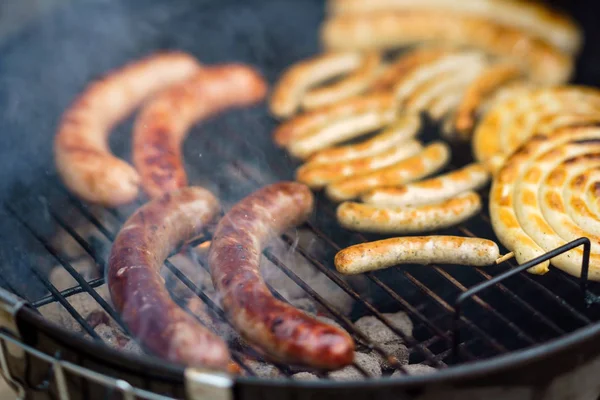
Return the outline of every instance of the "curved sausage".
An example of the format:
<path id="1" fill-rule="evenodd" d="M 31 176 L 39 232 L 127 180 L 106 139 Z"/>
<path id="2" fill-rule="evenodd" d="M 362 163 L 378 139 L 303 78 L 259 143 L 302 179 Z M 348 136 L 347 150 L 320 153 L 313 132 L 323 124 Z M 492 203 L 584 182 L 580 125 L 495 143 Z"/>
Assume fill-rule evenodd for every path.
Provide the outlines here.
<path id="1" fill-rule="evenodd" d="M 492 241 L 479 238 L 468 238 L 453 236 L 415 236 L 393 238 L 354 245 L 340 251 L 336 255 L 334 261 L 337 271 L 347 275 L 353 275 L 388 268 L 400 264 L 450 264 L 476 266 L 485 266 L 493 264 L 499 257 L 499 247 Z"/>
<path id="2" fill-rule="evenodd" d="M 285 147 L 325 125 L 334 122 L 340 122 L 359 113 L 364 113 L 371 110 L 377 110 L 386 109 L 392 107 L 394 102 L 393 96 L 388 93 L 382 93 L 378 94 L 373 94 L 357 96 L 317 110 L 313 110 L 297 116 L 279 125 L 274 132 L 273 137 L 276 144 L 281 147 Z"/>
<path id="3" fill-rule="evenodd" d="M 489 174 L 484 166 L 477 164 L 470 164 L 462 168 L 443 175 L 425 180 L 396 187 L 386 187 L 373 190 L 363 195 L 360 199 L 366 203 L 378 205 L 410 206 L 430 204 L 440 202 L 451 198 L 464 192 L 472 190 L 477 190 L 484 186 L 489 180 Z"/>
<path id="4" fill-rule="evenodd" d="M 205 328 L 176 304 L 170 297 L 160 273 L 161 266 L 168 255 L 185 241 L 200 233 L 202 229 L 219 211 L 218 201 L 209 191 L 198 187 L 189 187 L 165 195 L 147 203 L 135 212 L 126 222 L 115 239 L 109 258 L 107 277 L 112 302 L 133 334 L 147 347 L 161 357 L 173 362 L 196 367 L 211 367 L 226 370 L 230 358 L 226 344 L 217 336 Z"/>
<path id="5" fill-rule="evenodd" d="M 262 248 L 270 238 L 280 234 L 288 228 L 302 223 L 313 210 L 313 196 L 306 186 L 291 182 L 282 182 L 262 188 L 237 203 L 220 222 L 215 232 L 209 254 L 209 262 L 213 281 L 218 292 L 222 297 L 223 306 L 235 326 L 244 338 L 264 351 L 274 359 L 290 364 L 298 364 L 327 369 L 336 369 L 353 362 L 354 344 L 352 338 L 343 330 L 324 323 L 273 297 L 260 275 L 259 265 Z"/>
<path id="6" fill-rule="evenodd" d="M 301 101 L 303 109 L 307 110 L 325 106 L 365 92 L 376 78 L 381 69 L 382 55 L 378 52 L 370 52 L 364 55 L 361 66 L 346 76 L 331 84 L 311 89 L 306 92 Z"/>
<path id="7" fill-rule="evenodd" d="M 331 183 L 353 176 L 357 176 L 378 170 L 397 163 L 422 151 L 422 146 L 417 140 L 410 140 L 399 146 L 392 147 L 380 153 L 375 155 L 348 161 L 344 161 L 324 164 L 315 164 L 309 163 L 302 166 L 296 171 L 296 180 L 305 184 L 312 188 L 321 188 Z"/>
<path id="8" fill-rule="evenodd" d="M 573 63 L 571 56 L 562 52 L 545 41 L 522 31 L 480 17 L 455 15 L 451 16 L 439 11 L 419 11 L 374 12 L 364 15 L 349 14 L 327 19 L 322 29 L 321 36 L 324 47 L 331 51 L 381 50 L 400 47 L 416 43 L 431 42 L 441 43 L 459 47 L 470 47 L 494 56 L 512 60 L 522 64 L 533 80 L 549 84 L 565 83 L 572 75 Z"/>
<path id="9" fill-rule="evenodd" d="M 478 16 L 491 19 L 500 23 L 528 31 L 548 41 L 564 51 L 575 54 L 582 45 L 582 34 L 576 23 L 566 15 L 552 9 L 544 4 L 532 2 L 497 0 L 402 0 L 329 0 L 328 5 L 329 12 L 334 15 L 351 14 L 362 14 L 381 11 L 408 10 L 435 10 L 452 15 L 457 14 Z"/>
<path id="10" fill-rule="evenodd" d="M 283 74 L 281 78 L 274 88 L 269 103 L 269 107 L 272 114 L 279 118 L 286 118 L 290 117 L 296 113 L 301 103 L 302 96 L 310 87 L 356 69 L 360 66 L 363 61 L 363 56 L 358 52 L 335 52 L 316 56 L 298 63 L 288 68 Z"/>
<path id="11" fill-rule="evenodd" d="M 305 159 L 318 151 L 326 148 L 358 137 L 388 125 L 394 121 L 397 115 L 395 104 L 391 95 L 390 95 L 387 102 L 382 102 L 379 108 L 371 108 L 357 109 L 354 114 L 341 118 L 337 118 L 325 123 L 294 141 L 289 144 L 287 148 L 290 153 L 294 156 L 301 159 Z"/>
<path id="12" fill-rule="evenodd" d="M 151 95 L 165 88 L 188 79 L 200 69 L 200 65 L 192 56 L 178 52 L 156 54 L 108 73 L 105 77 L 90 84 L 67 110 L 62 117 L 54 143 L 55 160 L 59 175 L 69 190 L 82 199 L 105 206 L 113 207 L 133 201 L 138 194 L 140 178 L 137 172 L 126 162 L 112 155 L 107 141 L 112 127 L 131 113 L 140 103 Z"/>
<path id="13" fill-rule="evenodd" d="M 418 134 L 421 124 L 421 119 L 419 114 L 401 114 L 392 124 L 374 137 L 355 144 L 340 146 L 322 150 L 310 157 L 308 161 L 310 165 L 334 163 L 353 160 L 376 155 L 392 147 L 400 145 L 409 141 Z"/>
<path id="14" fill-rule="evenodd" d="M 390 166 L 362 175 L 348 178 L 331 184 L 326 188 L 326 193 L 329 198 L 334 201 L 341 201 L 353 199 L 370 190 L 381 187 L 401 185 L 409 182 L 418 180 L 424 177 L 432 174 L 444 167 L 449 162 L 450 156 L 450 149 L 444 142 L 435 142 L 426 147 L 422 152 L 415 155 Z"/>
<path id="15" fill-rule="evenodd" d="M 386 234 L 408 234 L 432 231 L 447 228 L 458 224 L 472 217 L 481 209 L 481 198 L 474 192 L 468 192 L 440 203 L 411 207 L 380 206 L 350 202 L 341 203 L 337 210 L 337 220 L 345 228 L 356 231 Z"/>
<path id="16" fill-rule="evenodd" d="M 266 83 L 256 70 L 243 65 L 230 64 L 204 68 L 188 80 L 165 90 L 146 104 L 135 121 L 133 137 L 133 162 L 141 177 L 141 183 L 145 192 L 152 198 L 187 185 L 187 178 L 182 160 L 181 146 L 191 126 L 199 121 L 231 107 L 239 107 L 252 105 L 263 99 L 266 93 Z"/>

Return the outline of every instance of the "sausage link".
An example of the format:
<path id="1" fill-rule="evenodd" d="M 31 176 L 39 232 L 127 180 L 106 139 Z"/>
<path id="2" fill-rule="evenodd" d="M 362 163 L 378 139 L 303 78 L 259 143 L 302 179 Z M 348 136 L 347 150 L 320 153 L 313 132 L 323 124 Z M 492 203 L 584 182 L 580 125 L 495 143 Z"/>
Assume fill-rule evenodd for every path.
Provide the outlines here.
<path id="1" fill-rule="evenodd" d="M 296 179 L 312 188 L 321 188 L 330 183 L 338 181 L 348 177 L 362 175 L 392 165 L 416 154 L 422 152 L 422 146 L 417 140 L 411 140 L 404 143 L 400 146 L 393 147 L 378 154 L 372 156 L 346 161 L 324 164 L 317 164 L 307 163 L 298 169 L 296 175 Z"/>
<path id="2" fill-rule="evenodd" d="M 480 164 L 470 164 L 462 168 L 437 177 L 418 182 L 408 184 L 397 187 L 388 187 L 376 189 L 367 193 L 362 196 L 361 200 L 366 203 L 377 205 L 408 206 L 412 206 L 430 204 L 443 201 L 470 190 L 477 190 L 484 186 L 489 180 L 489 175 L 485 167 Z"/>
<path id="3" fill-rule="evenodd" d="M 340 251 L 336 254 L 334 262 L 338 272 L 348 275 L 358 274 L 388 268 L 400 264 L 450 264 L 476 266 L 484 266 L 492 264 L 499 258 L 499 247 L 492 241 L 479 238 L 469 238 L 453 236 L 417 236 L 413 237 L 405 237 L 393 238 L 354 245 Z"/>
<path id="4" fill-rule="evenodd" d="M 140 178 L 137 172 L 126 162 L 115 157 L 110 151 L 107 138 L 113 126 L 125 118 L 145 99 L 158 91 L 187 79 L 199 70 L 200 66 L 194 58 L 184 53 L 172 52 L 170 53 L 159 53 L 111 72 L 101 79 L 90 84 L 67 110 L 62 117 L 54 143 L 55 160 L 59 175 L 69 190 L 79 197 L 90 202 L 112 207 L 131 202 L 138 194 Z"/>
<path id="5" fill-rule="evenodd" d="M 333 183 L 326 188 L 326 194 L 331 200 L 338 201 L 353 199 L 370 190 L 381 187 L 399 185 L 420 179 L 434 173 L 445 166 L 448 162 L 450 158 L 450 150 L 448 146 L 442 142 L 436 142 L 426 147 L 422 152 L 388 167 L 359 176 L 349 178 Z"/>
<path id="6" fill-rule="evenodd" d="M 303 109 L 307 110 L 326 106 L 365 92 L 376 78 L 381 70 L 381 64 L 382 58 L 380 52 L 370 52 L 364 55 L 361 66 L 346 76 L 341 78 L 334 83 L 324 86 L 308 90 L 305 94 L 301 101 Z"/>
<path id="7" fill-rule="evenodd" d="M 209 331 L 183 310 L 171 299 L 160 273 L 161 266 L 170 253 L 185 241 L 198 234 L 206 224 L 212 220 L 219 210 L 218 200 L 207 190 L 197 187 L 189 187 L 165 195 L 149 202 L 136 211 L 126 222 L 115 239 L 110 255 L 107 276 L 112 302 L 133 334 L 147 347 L 162 358 L 189 366 L 226 369 L 230 358 L 226 344 L 218 337 Z"/>
<path id="8" fill-rule="evenodd" d="M 337 220 L 345 228 L 356 231 L 386 234 L 408 234 L 432 231 L 447 228 L 458 224 L 472 217 L 481 209 L 481 198 L 474 192 L 467 192 L 452 199 L 439 203 L 414 207 L 402 207 L 380 206 L 351 202 L 342 203 L 337 209 Z"/>
<path id="9" fill-rule="evenodd" d="M 279 118 L 286 118 L 290 117 L 296 113 L 300 105 L 303 94 L 312 86 L 340 75 L 356 69 L 361 65 L 363 58 L 359 52 L 339 52 L 334 53 L 328 53 L 310 58 L 288 68 L 283 74 L 280 80 L 275 86 L 269 102 L 270 111 L 275 116 Z"/>
<path id="10" fill-rule="evenodd" d="M 562 52 L 547 42 L 526 32 L 479 17 L 460 15 L 449 17 L 445 12 L 421 10 L 372 13 L 364 15 L 353 14 L 338 16 L 326 20 L 322 29 L 321 38 L 325 48 L 332 51 L 382 50 L 400 47 L 416 43 L 433 42 L 446 44 L 457 47 L 467 47 L 482 51 L 491 55 L 516 61 L 524 66 L 533 80 L 549 84 L 557 84 L 565 82 L 570 78 L 573 68 L 573 61 L 570 55 Z"/>
<path id="11" fill-rule="evenodd" d="M 352 338 L 343 330 L 321 322 L 284 302 L 275 299 L 260 276 L 259 265 L 262 248 L 269 239 L 304 221 L 313 210 L 313 196 L 306 186 L 291 182 L 281 182 L 260 189 L 239 202 L 221 220 L 215 232 L 209 254 L 209 262 L 213 281 L 218 292 L 222 297 L 222 305 L 237 329 L 246 340 L 263 350 L 272 358 L 288 364 L 298 364 L 327 369 L 336 369 L 353 362 L 354 344 Z"/>
<path id="12" fill-rule="evenodd" d="M 279 125 L 274 132 L 273 138 L 276 144 L 281 147 L 285 147 L 325 125 L 337 121 L 342 121 L 359 113 L 363 113 L 370 110 L 379 110 L 391 107 L 394 101 L 393 96 L 389 93 L 380 93 L 353 97 L 332 105 L 317 110 L 313 110 L 297 116 Z"/>
<path id="13" fill-rule="evenodd" d="M 471 15 L 490 19 L 499 23 L 527 31 L 548 41 L 568 53 L 575 53 L 580 49 L 582 42 L 582 33 L 576 23 L 566 15 L 554 10 L 546 5 L 533 2 L 529 2 L 498 0 L 416 0 L 328 0 L 328 12 L 333 15 L 354 14 L 364 15 L 365 13 L 398 11 L 405 10 L 417 11 L 422 10 L 434 10 L 447 13 L 449 19 L 454 15 Z"/>
<path id="14" fill-rule="evenodd" d="M 249 106 L 263 99 L 266 93 L 266 83 L 256 70 L 243 65 L 230 64 L 203 68 L 194 76 L 178 85 L 169 88 L 151 100 L 142 110 L 135 122 L 133 138 L 133 162 L 141 177 L 141 184 L 146 193 L 152 198 L 188 185 L 181 153 L 181 146 L 191 126 L 199 121 L 231 107 Z"/>

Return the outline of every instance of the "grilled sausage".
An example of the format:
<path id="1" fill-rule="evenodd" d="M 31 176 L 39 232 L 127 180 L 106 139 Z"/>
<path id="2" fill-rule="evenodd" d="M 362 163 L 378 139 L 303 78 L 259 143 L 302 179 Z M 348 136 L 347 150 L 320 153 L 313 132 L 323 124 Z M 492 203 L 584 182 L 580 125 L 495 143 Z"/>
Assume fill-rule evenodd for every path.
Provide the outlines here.
<path id="1" fill-rule="evenodd" d="M 358 113 L 364 113 L 371 110 L 380 110 L 392 107 L 394 101 L 393 96 L 388 93 L 381 93 L 354 97 L 320 109 L 307 112 L 282 123 L 276 129 L 273 135 L 274 142 L 281 147 L 285 147 L 296 141 L 300 138 L 318 129 L 324 125 L 342 121 Z"/>
<path id="2" fill-rule="evenodd" d="M 90 84 L 63 115 L 54 143 L 54 156 L 59 175 L 69 190 L 79 197 L 90 202 L 112 207 L 130 202 L 137 196 L 140 179 L 139 175 L 130 165 L 111 154 L 108 144 L 108 136 L 112 127 L 123 119 L 147 97 L 169 86 L 186 80 L 201 68 L 193 57 L 183 53 L 172 52 L 170 53 L 159 53 L 111 72 L 101 79 Z"/>
<path id="3" fill-rule="evenodd" d="M 477 238 L 468 238 L 453 236 L 416 236 L 414 237 L 399 237 L 354 245 L 340 251 L 336 255 L 334 261 L 337 271 L 343 274 L 352 275 L 388 268 L 400 264 L 421 264 L 425 265 L 438 263 L 477 266 L 484 266 L 492 264 L 499 258 L 499 248 L 493 241 Z"/>
<path id="4" fill-rule="evenodd" d="M 127 220 L 117 236 L 110 252 L 107 276 L 112 302 L 133 334 L 147 347 L 158 355 L 170 361 L 190 366 L 226 369 L 229 361 L 229 352 L 224 342 L 197 322 L 193 317 L 177 306 L 170 297 L 160 273 L 161 266 L 170 253 L 185 241 L 196 235 L 219 211 L 218 201 L 210 192 L 198 187 L 189 187 L 167 194 L 144 205 Z"/>
<path id="5" fill-rule="evenodd" d="M 567 16 L 551 9 L 545 5 L 532 2 L 497 0 L 416 0 L 329 0 L 328 5 L 329 12 L 334 15 L 351 14 L 363 15 L 370 12 L 412 10 L 435 10 L 446 13 L 449 19 L 456 14 L 477 16 L 490 19 L 499 23 L 528 31 L 546 40 L 564 51 L 571 53 L 577 52 L 582 43 L 582 34 L 576 23 Z"/>
<path id="6" fill-rule="evenodd" d="M 470 164 L 462 168 L 437 177 L 396 187 L 387 187 L 376 189 L 365 194 L 361 198 L 363 202 L 376 205 L 411 206 L 430 204 L 440 202 L 451 198 L 464 192 L 472 190 L 477 190 L 484 186 L 489 180 L 489 175 L 485 167 L 479 164 Z"/>
<path id="7" fill-rule="evenodd" d="M 518 66 L 512 63 L 501 63 L 491 65 L 481 75 L 476 78 L 466 91 L 464 96 L 456 112 L 455 122 L 453 127 L 457 137 L 461 140 L 468 141 L 475 125 L 475 120 L 479 109 L 485 98 L 502 86 L 509 82 L 514 81 L 523 77 L 523 72 Z"/>
<path id="8" fill-rule="evenodd" d="M 516 213 L 515 185 L 537 158 L 545 153 L 548 160 L 564 159 L 567 151 L 571 157 L 574 149 L 584 152 L 597 148 L 597 144 L 600 138 L 600 130 L 595 127 L 563 127 L 549 136 L 538 135 L 533 137 L 520 149 L 509 157 L 507 161 L 495 176 L 490 193 L 490 217 L 494 231 L 501 242 L 509 249 L 515 253 L 515 257 L 520 264 L 542 255 L 547 251 L 530 235 L 531 229 L 525 231 Z M 581 249 L 574 249 L 562 257 L 553 259 L 553 264 L 571 274 L 576 275 L 580 272 Z M 537 274 L 545 274 L 549 269 L 549 262 L 544 262 L 528 271 Z M 600 279 L 600 272 L 590 263 L 590 278 Z M 546 222 L 534 213 L 531 223 L 538 225 Z M 527 204 L 532 204 L 534 198 L 530 194 L 525 200 Z M 531 172 L 528 177 L 535 178 L 535 172 Z M 549 229 L 543 229 L 541 233 L 549 233 Z M 562 263 L 566 258 L 571 263 Z"/>
<path id="9" fill-rule="evenodd" d="M 561 125 L 574 123 L 571 119 L 563 119 L 566 114 L 594 116 L 600 115 L 600 92 L 596 89 L 574 86 L 563 86 L 559 87 L 542 88 L 511 96 L 501 102 L 496 103 L 485 115 L 476 128 L 473 139 L 473 151 L 477 160 L 485 161 L 497 154 L 509 154 L 517 148 L 532 135 L 540 133 L 544 130 L 552 130 Z M 546 119 L 546 127 L 539 126 Z M 549 115 L 552 120 L 548 122 Z M 558 117 L 556 121 L 552 119 Z"/>
<path id="10" fill-rule="evenodd" d="M 452 52 L 444 48 L 428 47 L 420 48 L 403 53 L 394 62 L 387 66 L 384 70 L 373 82 L 370 89 L 373 92 L 389 91 L 401 80 L 408 76 L 415 70 L 423 66 L 436 61 Z"/>
<path id="11" fill-rule="evenodd" d="M 370 13 L 366 15 L 351 14 L 333 17 L 325 22 L 321 33 L 321 37 L 325 47 L 331 51 L 383 50 L 418 43 L 436 42 L 459 47 L 470 47 L 494 56 L 516 61 L 523 66 L 533 80 L 549 84 L 565 83 L 570 77 L 573 69 L 573 62 L 570 56 L 562 52 L 545 41 L 529 34 L 508 26 L 499 24 L 484 18 L 469 16 L 449 16 L 445 13 L 438 11 L 397 11 L 393 12 Z"/>
<path id="12" fill-rule="evenodd" d="M 397 163 L 422 151 L 422 146 L 417 140 L 411 140 L 399 146 L 392 147 L 380 153 L 375 155 L 357 159 L 332 163 L 322 164 L 315 164 L 309 163 L 304 165 L 297 170 L 296 179 L 312 188 L 321 188 L 330 183 L 338 181 L 348 177 L 362 175 Z"/>
<path id="13" fill-rule="evenodd" d="M 481 209 L 481 201 L 476 192 L 466 192 L 452 199 L 439 203 L 414 207 L 403 207 L 381 206 L 350 202 L 341 203 L 337 210 L 337 220 L 345 228 L 356 231 L 386 234 L 409 234 L 444 229 L 458 224 L 472 217 Z"/>
<path id="14" fill-rule="evenodd" d="M 562 191 L 565 197 L 564 201 L 566 204 L 566 211 L 570 218 L 579 226 L 585 226 L 587 230 L 597 236 L 600 236 L 600 222 L 598 217 L 600 216 L 600 209 L 597 198 L 600 197 L 598 190 L 600 187 L 600 169 L 590 170 L 586 170 L 578 174 L 565 182 L 566 187 Z M 550 195 L 543 194 L 543 199 L 550 198 Z"/>
<path id="15" fill-rule="evenodd" d="M 187 179 L 181 156 L 181 145 L 192 125 L 230 107 L 237 107 L 251 105 L 261 100 L 266 93 L 266 84 L 260 75 L 253 69 L 242 65 L 229 64 L 204 68 L 190 79 L 178 85 L 168 88 L 145 105 L 135 122 L 133 138 L 133 162 L 140 175 L 142 187 L 150 197 L 157 197 L 167 192 L 187 185 Z"/>
<path id="16" fill-rule="evenodd" d="M 381 64 L 382 58 L 380 52 L 371 52 L 364 55 L 361 66 L 346 76 L 341 78 L 334 83 L 308 90 L 304 95 L 301 101 L 302 107 L 307 110 L 325 106 L 365 92 L 377 76 L 381 69 Z"/>
<path id="17" fill-rule="evenodd" d="M 353 199 L 368 191 L 381 187 L 401 185 L 409 182 L 418 180 L 424 177 L 432 174 L 444 167 L 448 162 L 450 158 L 450 150 L 448 146 L 442 142 L 436 142 L 426 147 L 422 152 L 388 167 L 371 172 L 360 176 L 352 177 L 330 184 L 326 189 L 326 193 L 329 198 L 334 201 L 341 201 Z"/>
<path id="18" fill-rule="evenodd" d="M 272 358 L 290 364 L 299 364 L 326 369 L 336 369 L 353 362 L 354 342 L 345 331 L 322 322 L 285 303 L 274 298 L 259 274 L 259 264 L 262 248 L 269 239 L 304 221 L 312 211 L 313 199 L 311 192 L 306 186 L 291 182 L 283 182 L 265 187 L 255 192 L 236 204 L 220 222 L 215 232 L 209 254 L 209 263 L 214 284 L 222 299 L 223 308 L 244 338 L 264 351 Z"/>
<path id="19" fill-rule="evenodd" d="M 397 114 L 393 98 L 390 94 L 385 101 L 380 103 L 378 108 L 373 107 L 357 108 L 354 114 L 338 118 L 333 118 L 329 121 L 325 122 L 296 140 L 291 142 L 287 147 L 288 151 L 294 156 L 301 159 L 307 158 L 318 151 L 363 135 L 381 128 L 392 123 L 395 119 Z"/>
<path id="20" fill-rule="evenodd" d="M 312 86 L 356 69 L 360 66 L 363 61 L 362 55 L 357 52 L 342 52 L 338 53 L 328 53 L 314 57 L 299 63 L 287 69 L 283 74 L 280 80 L 275 86 L 270 99 L 269 105 L 271 113 L 277 117 L 282 118 L 288 118 L 295 114 L 300 106 L 302 97 L 307 90 Z"/>
<path id="21" fill-rule="evenodd" d="M 399 116 L 391 125 L 372 138 L 359 143 L 336 147 L 322 150 L 309 158 L 308 163 L 312 165 L 334 163 L 353 160 L 376 155 L 394 146 L 398 146 L 410 140 L 417 135 L 421 125 L 421 120 L 418 114 L 404 114 Z"/>

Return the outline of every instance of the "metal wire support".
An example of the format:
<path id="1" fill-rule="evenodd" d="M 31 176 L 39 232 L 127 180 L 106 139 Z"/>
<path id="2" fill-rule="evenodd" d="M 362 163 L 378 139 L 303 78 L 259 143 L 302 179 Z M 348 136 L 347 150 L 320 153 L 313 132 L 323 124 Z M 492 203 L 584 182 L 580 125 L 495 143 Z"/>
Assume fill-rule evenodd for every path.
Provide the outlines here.
<path id="1" fill-rule="evenodd" d="M 580 281 L 580 286 L 584 300 L 586 298 L 588 281 L 591 244 L 589 238 L 582 237 L 546 253 L 545 254 L 527 262 L 491 279 L 474 286 L 457 297 L 454 307 L 454 316 L 452 326 L 452 334 L 453 338 L 452 345 L 452 358 L 455 363 L 459 361 L 460 327 L 462 306 L 465 301 L 490 287 L 494 286 L 508 278 L 533 267 L 580 246 L 583 246 L 583 252 Z"/>

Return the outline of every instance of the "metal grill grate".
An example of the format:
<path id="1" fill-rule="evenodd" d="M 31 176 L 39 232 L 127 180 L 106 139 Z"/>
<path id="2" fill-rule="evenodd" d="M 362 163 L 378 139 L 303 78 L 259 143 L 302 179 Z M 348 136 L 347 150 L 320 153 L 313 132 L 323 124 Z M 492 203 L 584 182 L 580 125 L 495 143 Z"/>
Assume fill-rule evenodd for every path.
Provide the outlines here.
<path id="1" fill-rule="evenodd" d="M 373 315 L 404 340 L 410 352 L 411 363 L 421 362 L 439 368 L 456 363 L 469 362 L 539 344 L 592 323 L 600 318 L 598 307 L 588 307 L 582 298 L 579 281 L 556 270 L 542 277 L 520 273 L 473 297 L 462 305 L 461 332 L 458 357 L 452 358 L 454 304 L 457 297 L 478 283 L 485 282 L 515 266 L 513 261 L 484 269 L 474 269 L 456 266 L 409 266 L 365 274 L 368 288 L 358 291 L 350 278 L 339 276 L 331 264 L 336 251 L 348 245 L 375 239 L 375 235 L 363 235 L 342 230 L 336 223 L 334 205 L 318 194 L 316 215 L 301 228 L 311 233 L 317 246 L 298 244 L 292 234 L 284 234 L 281 240 L 356 301 L 352 315 L 347 316 L 315 291 L 294 272 L 293 266 L 288 265 L 268 248 L 263 254 L 270 262 L 305 291 L 306 295 L 320 305 L 361 344 L 388 358 L 380 344 L 371 342 L 352 322 L 362 315 Z M 37 308 L 55 302 L 59 302 L 94 340 L 102 341 L 91 325 L 68 303 L 74 294 L 87 293 L 127 332 L 117 313 L 95 290 L 105 282 L 103 278 L 86 280 L 51 243 L 43 228 L 49 225 L 58 226 L 70 235 L 95 262 L 102 277 L 106 261 L 94 245 L 78 234 L 75 228 L 69 224 L 67 216 L 73 213 L 82 214 L 110 243 L 118 232 L 96 218 L 89 207 L 67 193 L 55 178 L 51 178 L 43 193 L 43 207 L 47 220 L 33 220 L 27 216 L 25 201 L 5 204 L 8 214 L 20 224 L 45 252 L 42 256 L 61 264 L 78 284 L 59 293 L 42 270 L 32 263 L 26 266 L 46 291 L 47 295 L 30 298 L 19 292 L 9 279 L 1 279 L 2 286 L 25 298 Z M 263 185 L 281 179 L 289 179 L 295 165 L 277 149 L 267 149 L 265 159 L 258 162 L 248 161 L 262 153 L 236 133 L 227 135 L 221 140 L 206 140 L 201 146 L 215 156 L 204 162 L 198 162 L 191 173 L 206 176 L 218 175 L 218 189 L 222 198 L 238 199 Z M 179 268 L 168 261 L 164 263 L 171 279 L 177 280 L 197 295 L 211 313 L 226 321 L 223 311 Z M 478 216 L 460 226 L 439 233 L 487 237 L 493 237 L 488 214 L 484 211 Z M 415 325 L 413 337 L 408 337 L 382 314 L 388 311 L 405 311 Z M 135 207 L 128 210 L 105 210 L 121 225 Z M 244 362 L 245 356 L 237 349 L 232 349 L 233 357 L 250 376 L 254 372 Z M 293 372 L 287 365 L 274 365 L 283 375 L 290 376 Z M 270 171 L 281 171 L 276 177 L 256 167 L 265 163 Z M 285 301 L 275 286 L 270 288 L 274 295 Z M 354 364 L 361 374 L 368 377 L 368 372 Z M 199 266 L 207 270 L 207 265 L 200 260 Z M 404 372 L 403 367 L 396 362 L 395 367 Z M 209 240 L 211 234 L 207 233 L 203 240 Z M 598 287 L 590 283 L 591 292 Z M 221 160 L 219 164 L 211 164 L 216 159 Z M 174 297 L 183 306 L 182 299 Z"/>

